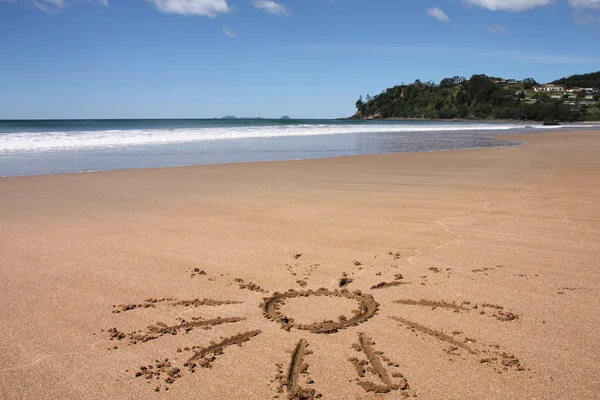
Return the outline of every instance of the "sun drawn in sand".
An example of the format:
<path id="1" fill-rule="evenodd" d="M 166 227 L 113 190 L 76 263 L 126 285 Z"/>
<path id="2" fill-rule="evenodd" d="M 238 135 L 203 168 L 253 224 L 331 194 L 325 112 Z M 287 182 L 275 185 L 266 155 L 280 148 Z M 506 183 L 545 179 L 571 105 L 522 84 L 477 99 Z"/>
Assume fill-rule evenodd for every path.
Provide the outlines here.
<path id="1" fill-rule="evenodd" d="M 265 318 L 280 326 L 284 334 L 293 330 L 306 333 L 290 351 L 291 356 L 287 364 L 276 364 L 274 398 L 309 399 L 322 397 L 318 390 L 319 382 L 310 373 L 310 335 L 330 335 L 332 340 L 336 340 L 335 333 L 352 328 L 356 331 L 355 341 L 347 346 L 355 351 L 355 356 L 338 362 L 348 362 L 355 374 L 353 382 L 366 392 L 382 394 L 397 392 L 406 396 L 416 395 L 403 371 L 401 360 L 392 360 L 379 350 L 374 339 L 361 330 L 360 326 L 377 316 L 382 306 L 376 299 L 375 292 L 410 284 L 404 281 L 403 275 L 390 268 L 385 271 L 392 279 L 370 286 L 369 293 L 348 288 L 356 278 L 343 273 L 335 282 L 335 287 L 314 289 L 307 289 L 311 274 L 321 266 L 314 263 L 303 267 L 297 261 L 303 254 L 294 254 L 295 264 L 287 264 L 287 270 L 295 279 L 300 289 L 290 289 L 284 293 L 270 292 L 254 283 L 236 277 L 230 282 L 242 290 L 250 290 L 264 295 L 260 307 Z M 232 346 L 244 346 L 254 338 L 262 334 L 262 330 L 257 329 L 236 333 L 204 346 L 194 344 L 173 350 L 176 356 L 161 358 L 139 368 L 133 376 L 155 383 L 154 391 L 167 390 L 179 379 L 190 373 L 197 373 L 204 368 L 212 368 L 219 356 Z M 457 331 L 448 334 L 428 327 L 400 316 L 387 316 L 388 320 L 421 335 L 433 338 L 445 346 L 444 351 L 450 355 L 476 358 L 481 365 L 490 367 L 498 372 L 511 370 L 520 371 L 525 370 L 518 358 L 501 350 L 499 346 L 486 345 Z M 137 331 L 125 332 L 112 328 L 107 331 L 111 340 L 119 344 L 142 345 L 150 341 L 159 340 L 166 335 L 176 335 L 198 329 L 208 330 L 219 325 L 235 327 L 237 323 L 249 319 L 243 316 L 223 317 L 212 318 L 193 317 L 188 320 L 180 318 L 177 324 L 171 325 L 159 322 Z M 437 309 L 455 313 L 470 313 L 482 318 L 492 317 L 502 321 L 512 321 L 520 317 L 501 306 L 487 303 L 475 304 L 465 301 L 459 303 L 418 299 L 396 299 L 390 304 L 427 309 Z M 114 306 L 113 313 L 118 314 L 143 309 L 163 307 L 173 307 L 187 309 L 242 304 L 238 301 L 206 299 L 178 300 L 170 298 L 144 300 L 144 302 Z M 305 314 L 299 318 L 294 307 L 288 308 L 285 303 L 303 300 L 328 306 L 330 302 L 347 302 L 355 307 L 349 315 L 341 315 L 335 320 L 314 316 L 313 321 L 306 321 Z M 387 262 L 394 268 L 399 268 L 393 263 L 403 257 L 400 253 L 389 252 Z M 215 281 L 204 272 L 196 268 L 191 273 L 191 278 L 200 277 Z M 353 269 L 364 270 L 360 262 L 353 261 Z"/>

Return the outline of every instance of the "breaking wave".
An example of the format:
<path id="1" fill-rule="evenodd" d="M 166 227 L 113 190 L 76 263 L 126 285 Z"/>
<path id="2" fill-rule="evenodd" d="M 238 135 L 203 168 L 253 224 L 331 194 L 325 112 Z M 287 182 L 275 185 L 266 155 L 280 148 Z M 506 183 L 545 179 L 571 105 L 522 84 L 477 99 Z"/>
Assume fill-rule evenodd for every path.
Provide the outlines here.
<path id="1" fill-rule="evenodd" d="M 208 127 L 196 128 L 108 130 L 34 132 L 17 132 L 0 134 L 0 152 L 71 150 L 90 148 L 109 148 L 166 144 L 194 143 L 208 141 L 235 140 L 263 138 L 276 138 L 300 136 L 336 135 L 364 133 L 450 132 L 465 131 L 501 131 L 556 128 L 539 125 L 523 124 L 493 124 L 450 123 L 446 124 L 364 124 L 302 124 L 279 126 Z"/>

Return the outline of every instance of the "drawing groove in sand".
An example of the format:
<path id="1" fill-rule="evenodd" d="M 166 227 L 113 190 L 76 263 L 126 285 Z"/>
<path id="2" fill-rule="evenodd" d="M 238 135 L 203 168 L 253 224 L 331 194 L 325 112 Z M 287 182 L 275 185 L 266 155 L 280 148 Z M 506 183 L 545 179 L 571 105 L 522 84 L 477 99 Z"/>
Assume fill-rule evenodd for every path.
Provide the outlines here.
<path id="1" fill-rule="evenodd" d="M 315 384 L 308 371 L 308 364 L 304 362 L 305 356 L 312 353 L 308 348 L 308 342 L 304 339 L 300 339 L 292 352 L 291 359 L 285 377 L 279 373 L 280 382 L 279 393 L 287 392 L 287 399 L 313 399 L 320 398 L 322 395 L 312 388 L 307 388 L 301 385 L 301 380 L 304 380 L 307 385 Z"/>
<path id="2" fill-rule="evenodd" d="M 192 373 L 196 372 L 196 367 L 211 368 L 213 363 L 219 355 L 223 354 L 225 348 L 234 345 L 241 345 L 261 333 L 260 329 L 239 334 L 223 339 L 217 343 L 212 342 L 208 347 L 201 347 L 195 346 L 187 349 L 195 352 L 183 365 Z M 164 384 L 170 385 L 176 382 L 177 379 L 182 378 L 184 371 L 180 368 L 176 366 L 177 360 L 170 360 L 166 358 L 163 360 L 157 360 L 153 363 L 145 366 L 141 366 L 134 376 L 137 378 L 145 378 L 149 383 L 154 382 L 159 384 L 153 389 L 158 392 L 162 389 L 169 390 L 169 386 L 165 386 Z M 177 352 L 181 352 L 180 348 Z"/>
<path id="3" fill-rule="evenodd" d="M 346 290 L 330 290 L 322 288 L 318 290 L 298 291 L 290 290 L 284 293 L 276 293 L 269 298 L 265 298 L 261 306 L 265 317 L 278 323 L 281 324 L 282 328 L 289 331 L 292 328 L 309 331 L 318 334 L 330 334 L 349 327 L 358 325 L 366 321 L 375 315 L 378 311 L 379 305 L 371 295 L 361 293 L 360 291 L 350 292 Z M 297 323 L 292 317 L 284 315 L 280 310 L 286 299 L 305 297 L 311 296 L 322 297 L 324 301 L 328 297 L 338 297 L 353 300 L 358 303 L 358 308 L 352 312 L 354 315 L 350 318 L 343 316 L 337 321 L 328 320 L 307 324 Z"/>
<path id="4" fill-rule="evenodd" d="M 424 333 L 433 337 L 441 341 L 443 341 L 458 347 L 462 348 L 470 353 L 474 355 L 479 353 L 462 342 L 455 339 L 451 336 L 444 333 L 427 327 L 405 319 L 401 317 L 394 316 L 390 316 L 389 318 L 400 323 L 410 329 Z"/>
<path id="5" fill-rule="evenodd" d="M 197 349 L 194 354 L 187 361 L 184 366 L 189 368 L 190 372 L 194 372 L 196 367 L 199 366 L 205 368 L 210 368 L 212 363 L 218 355 L 223 354 L 223 350 L 227 347 L 234 345 L 240 345 L 245 342 L 260 334 L 261 330 L 253 330 L 226 338 L 217 343 L 213 343 L 207 347 Z"/>
<path id="6" fill-rule="evenodd" d="M 412 330 L 432 337 L 442 342 L 450 344 L 450 347 L 444 350 L 450 355 L 458 356 L 459 354 L 455 352 L 460 349 L 466 350 L 469 354 L 482 356 L 479 363 L 495 367 L 495 371 L 500 373 L 506 371 L 510 368 L 519 371 L 525 370 L 521 364 L 518 358 L 511 354 L 500 351 L 500 346 L 496 345 L 490 345 L 486 346 L 479 344 L 477 340 L 467 337 L 459 338 L 462 332 L 458 331 L 453 332 L 452 336 L 398 316 L 389 316 L 389 318 Z M 491 316 L 501 321 L 511 321 L 519 318 L 519 316 L 508 311 L 503 311 L 504 307 L 499 305 L 486 303 L 473 305 L 468 301 L 464 301 L 459 305 L 442 301 L 422 300 L 417 301 L 409 299 L 400 299 L 392 303 L 413 306 L 430 307 L 434 309 L 438 308 L 451 310 L 456 313 L 461 312 L 468 312 L 479 309 L 480 307 L 494 310 Z M 485 311 L 479 311 L 479 315 L 485 314 Z"/>
<path id="7" fill-rule="evenodd" d="M 239 284 L 238 285 L 240 289 L 245 289 L 261 293 L 267 293 L 269 292 L 265 290 L 256 284 L 252 282 L 245 282 L 243 279 L 239 278 L 235 278 L 234 281 Z"/>
<path id="8" fill-rule="evenodd" d="M 286 264 L 288 271 L 302 290 L 290 289 L 282 293 L 269 291 L 250 281 L 232 277 L 227 284 L 231 293 L 241 289 L 265 294 L 260 305 L 264 317 L 280 325 L 283 331 L 268 329 L 270 335 L 277 331 L 284 335 L 294 330 L 320 334 L 330 334 L 365 323 L 378 314 L 381 306 L 371 294 L 356 290 L 350 291 L 347 287 L 369 287 L 374 291 L 393 287 L 390 291 L 401 291 L 400 286 L 409 284 L 393 261 L 403 258 L 400 253 L 389 252 L 374 257 L 372 262 L 363 256 L 360 261 L 354 259 L 347 272 L 325 275 L 327 269 L 318 270 L 319 281 L 330 282 L 328 288 L 304 289 L 311 283 L 309 277 L 320 264 L 304 264 L 305 255 L 295 253 L 293 265 Z M 260 334 L 257 328 L 212 341 L 207 345 L 197 345 L 174 349 L 174 357 L 157 359 L 151 364 L 139 368 L 135 376 L 160 384 L 154 390 L 169 390 L 170 385 L 189 373 L 196 373 L 203 368 L 212 368 L 215 361 L 229 346 L 242 345 Z M 373 395 L 408 396 L 413 394 L 398 365 L 376 349 L 374 340 L 361 332 L 353 348 L 360 354 L 349 359 L 356 372 L 355 384 L 345 389 L 360 392 L 365 391 Z M 387 317 L 423 338 L 433 338 L 435 343 L 443 343 L 444 351 L 451 357 L 449 361 L 472 359 L 478 361 L 476 365 L 486 366 L 499 373 L 510 370 L 525 370 L 518 358 L 501 350 L 499 345 L 486 345 L 457 331 L 447 334 L 400 316 Z M 143 348 L 145 342 L 156 340 L 168 341 L 163 336 L 177 335 L 195 330 L 210 329 L 221 324 L 225 330 L 239 322 L 246 321 L 251 322 L 260 317 L 255 313 L 248 314 L 248 307 L 231 307 L 226 313 L 236 310 L 240 316 L 177 318 L 177 323 L 167 324 L 158 321 L 145 329 L 126 333 L 113 328 L 107 331 L 110 340 Z M 278 383 L 276 399 L 283 395 L 289 399 L 312 399 L 322 397 L 313 388 L 315 383 L 309 374 L 306 359 L 310 353 L 306 339 L 300 339 L 293 349 L 288 365 L 276 364 L 279 372 L 276 379 Z M 501 321 L 514 321 L 520 317 L 497 304 L 487 303 L 475 304 L 464 300 L 460 304 L 445 301 L 402 299 L 392 301 L 386 298 L 385 307 L 419 307 L 426 312 L 446 313 L 451 312 L 496 318 Z M 153 309 L 179 308 L 184 313 L 194 308 L 242 304 L 238 301 L 207 299 L 179 300 L 171 298 L 158 298 L 136 303 L 113 306 L 113 313 L 131 312 L 151 315 Z M 378 284 L 373 280 L 361 281 L 365 274 L 380 276 L 383 281 Z M 415 279 L 415 273 L 401 271 L 411 278 Z M 334 335 L 330 340 L 338 340 L 346 335 Z M 184 338 L 198 338 L 195 333 Z M 256 298 L 254 294 L 246 293 L 247 296 Z M 174 339 L 181 344 L 182 338 Z M 114 318 L 127 317 L 123 315 Z"/>
<path id="9" fill-rule="evenodd" d="M 410 283 L 398 281 L 393 281 L 391 282 L 381 282 L 372 286 L 371 287 L 370 289 L 374 290 L 379 289 L 383 289 L 398 286 L 407 285 Z"/>
<path id="10" fill-rule="evenodd" d="M 434 301 L 422 299 L 423 300 L 418 301 L 407 299 L 397 300 L 392 302 L 394 303 L 408 305 L 418 305 L 423 306 L 432 307 L 432 309 L 438 308 L 442 308 L 451 309 L 457 312 L 463 310 L 467 310 L 467 308 L 457 305 L 453 303 L 449 303 L 442 301 Z"/>
<path id="11" fill-rule="evenodd" d="M 391 303 L 415 306 L 423 306 L 430 307 L 433 309 L 439 308 L 446 309 L 450 309 L 457 313 L 463 311 L 467 312 L 475 310 L 479 310 L 479 315 L 487 315 L 503 322 L 518 320 L 520 316 L 510 311 L 506 311 L 503 306 L 487 303 L 478 304 L 476 303 L 473 304 L 469 301 L 463 301 L 459 306 L 455 303 L 450 303 L 443 301 L 435 301 L 423 299 L 417 301 L 410 299 L 399 299 Z M 483 309 L 492 309 L 491 313 L 487 314 Z"/>
<path id="12" fill-rule="evenodd" d="M 487 345 L 489 346 L 480 345 L 476 350 L 477 342 L 475 339 L 464 337 L 461 341 L 454 337 L 459 337 L 463 332 L 455 331 L 452 336 L 398 316 L 389 316 L 389 318 L 399 323 L 409 329 L 432 337 L 442 342 L 452 345 L 444 351 L 450 355 L 457 356 L 461 355 L 455 352 L 460 349 L 466 350 L 471 356 L 480 356 L 479 364 L 493 366 L 495 371 L 501 373 L 502 370 L 507 371 L 510 369 L 517 371 L 524 371 L 525 369 L 521 364 L 519 359 L 514 355 L 501 351 L 499 345 Z"/>
<path id="13" fill-rule="evenodd" d="M 170 298 L 154 299 L 150 298 L 141 303 L 135 303 L 115 305 L 114 304 L 112 313 L 117 313 L 129 311 L 137 309 L 148 308 L 155 308 L 159 305 L 181 306 L 188 307 L 211 306 L 215 306 L 233 304 L 242 304 L 238 301 L 207 299 L 198 299 L 177 301 L 176 299 Z"/>
<path id="14" fill-rule="evenodd" d="M 179 323 L 171 326 L 161 322 L 148 326 L 145 330 L 136 331 L 129 333 L 124 333 L 115 328 L 107 330 L 110 340 L 125 341 L 132 345 L 143 343 L 160 338 L 166 335 L 176 335 L 183 332 L 187 333 L 197 328 L 204 329 L 210 329 L 216 325 L 236 323 L 247 319 L 243 317 L 220 317 L 209 319 L 205 319 L 198 317 L 192 317 L 190 322 L 178 317 Z M 258 330 L 253 330 L 226 338 L 217 343 L 212 342 L 208 347 L 201 347 L 197 346 L 185 347 L 184 351 L 195 351 L 183 366 L 194 372 L 197 366 L 209 368 L 216 358 L 227 346 L 240 345 L 262 332 Z M 181 378 L 183 373 L 181 368 L 177 367 L 177 357 L 172 360 L 166 358 L 145 366 L 141 366 L 134 376 L 144 378 L 149 382 L 157 381 L 158 386 L 154 387 L 154 391 L 169 390 L 169 385 L 174 383 L 177 379 Z M 213 307 L 222 305 L 241 304 L 237 301 L 208 299 L 178 300 L 170 298 L 163 299 L 149 299 L 141 303 L 125 304 L 114 307 L 113 313 L 128 311 L 145 308 L 154 308 L 158 306 L 196 308 L 203 306 L 209 306 Z M 180 354 L 183 350 L 179 348 L 175 351 Z M 118 345 L 113 348 L 118 350 Z"/>
<path id="15" fill-rule="evenodd" d="M 245 320 L 245 318 L 235 317 L 223 318 L 219 317 L 211 320 L 193 319 L 190 322 L 183 320 L 177 325 L 169 326 L 161 322 L 148 326 L 146 331 L 137 331 L 129 333 L 120 332 L 115 327 L 108 330 L 111 340 L 119 340 L 128 339 L 130 344 L 144 343 L 148 341 L 157 339 L 162 336 L 167 335 L 177 335 L 181 330 L 188 332 L 196 328 L 210 329 L 210 327 L 221 324 L 239 322 Z"/>
<path id="16" fill-rule="evenodd" d="M 405 377 L 399 372 L 390 372 L 383 363 L 387 363 L 387 367 L 392 368 L 398 368 L 399 364 L 393 363 L 381 352 L 375 350 L 373 340 L 363 333 L 359 333 L 358 338 L 358 343 L 352 347 L 357 351 L 363 353 L 365 359 L 359 359 L 355 357 L 348 359 L 355 367 L 358 375 L 357 382 L 365 391 L 382 394 L 397 390 L 406 391 L 409 386 Z M 367 379 L 367 375 L 372 375 L 376 382 L 372 380 Z"/>

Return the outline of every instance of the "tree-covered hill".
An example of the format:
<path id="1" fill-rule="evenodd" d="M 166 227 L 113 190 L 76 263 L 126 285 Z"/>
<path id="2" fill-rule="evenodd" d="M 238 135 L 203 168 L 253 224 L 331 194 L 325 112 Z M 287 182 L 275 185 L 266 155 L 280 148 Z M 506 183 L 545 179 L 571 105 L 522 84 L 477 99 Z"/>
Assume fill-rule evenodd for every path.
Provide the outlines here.
<path id="1" fill-rule="evenodd" d="M 593 95 L 592 102 L 581 93 L 555 93 L 537 92 L 532 88 L 537 87 L 537 82 L 531 78 L 521 81 L 507 80 L 480 75 L 475 75 L 468 79 L 461 77 L 446 78 L 439 83 L 417 81 L 411 84 L 394 86 L 373 97 L 367 95 L 365 100 L 361 96 L 356 103 L 357 113 L 351 118 L 358 119 L 414 118 L 431 119 L 463 119 L 470 120 L 501 119 L 547 121 L 565 121 L 600 120 L 600 109 L 598 105 L 598 94 Z"/>
<path id="2" fill-rule="evenodd" d="M 559 79 L 552 82 L 554 84 L 567 86 L 565 87 L 569 88 L 600 88 L 600 71 L 592 73 L 575 75 L 564 78 Z"/>

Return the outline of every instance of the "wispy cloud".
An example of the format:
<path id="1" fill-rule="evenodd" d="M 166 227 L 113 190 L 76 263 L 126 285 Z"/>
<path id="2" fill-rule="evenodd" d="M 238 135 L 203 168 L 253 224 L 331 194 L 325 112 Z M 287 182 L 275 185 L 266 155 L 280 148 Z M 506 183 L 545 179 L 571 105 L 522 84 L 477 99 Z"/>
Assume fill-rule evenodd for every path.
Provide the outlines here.
<path id="1" fill-rule="evenodd" d="M 222 32 L 227 36 L 231 38 L 235 38 L 236 36 L 236 34 L 227 26 L 223 26 L 222 28 Z"/>
<path id="2" fill-rule="evenodd" d="M 573 21 L 578 24 L 591 24 L 600 21 L 600 18 L 597 17 L 590 13 L 586 12 L 577 12 L 573 13 Z"/>
<path id="3" fill-rule="evenodd" d="M 569 4 L 574 8 L 573 17 L 573 21 L 578 24 L 594 24 L 596 27 L 600 22 L 600 0 L 569 0 Z"/>
<path id="4" fill-rule="evenodd" d="M 432 7 L 434 8 L 427 8 L 426 11 L 429 16 L 433 17 L 442 22 L 450 22 L 450 18 L 448 16 L 444 11 L 437 7 Z"/>
<path id="5" fill-rule="evenodd" d="M 574 8 L 579 9 L 591 9 L 596 8 L 600 9 L 600 0 L 569 0 L 569 4 Z"/>
<path id="6" fill-rule="evenodd" d="M 281 16 L 286 16 L 290 15 L 289 10 L 283 5 L 271 0 L 254 0 L 252 4 L 256 7 L 263 10 L 266 14 Z"/>
<path id="7" fill-rule="evenodd" d="M 231 12 L 232 8 L 227 4 L 226 0 L 147 0 L 155 5 L 157 9 L 165 13 L 168 13 L 184 15 L 197 15 L 202 16 L 215 17 L 219 14 L 223 14 Z"/>
<path id="8" fill-rule="evenodd" d="M 496 34 L 508 34 L 509 32 L 506 27 L 505 27 L 502 25 L 497 24 L 497 25 L 490 26 L 487 28 L 488 32 L 490 32 Z"/>
<path id="9" fill-rule="evenodd" d="M 552 0 L 463 0 L 464 4 L 479 6 L 494 11 L 522 11 L 547 6 L 555 2 Z M 595 1 L 593 0 L 569 0 L 572 1 Z"/>
<path id="10" fill-rule="evenodd" d="M 63 0 L 40 0 L 38 1 L 33 1 L 34 6 L 38 9 L 49 14 L 55 14 L 59 12 L 63 8 L 67 6 L 67 3 Z"/>
<path id="11" fill-rule="evenodd" d="M 38 9 L 44 12 L 51 14 L 56 14 L 68 6 L 74 3 L 86 3 L 100 5 L 108 7 L 108 0 L 69 0 L 71 1 L 63 0 L 32 0 L 32 4 Z M 16 0 L 0 0 L 0 2 L 16 2 Z"/>
<path id="12" fill-rule="evenodd" d="M 319 52 L 360 53 L 374 54 L 378 53 L 389 54 L 424 54 L 445 55 L 450 54 L 454 56 L 508 60 L 518 62 L 548 64 L 596 64 L 600 63 L 600 57 L 576 56 L 560 53 L 556 53 L 548 51 L 525 50 L 484 49 L 478 48 L 435 46 L 393 46 L 362 44 L 326 43 L 314 43 L 287 47 L 282 50 L 314 51 Z"/>

